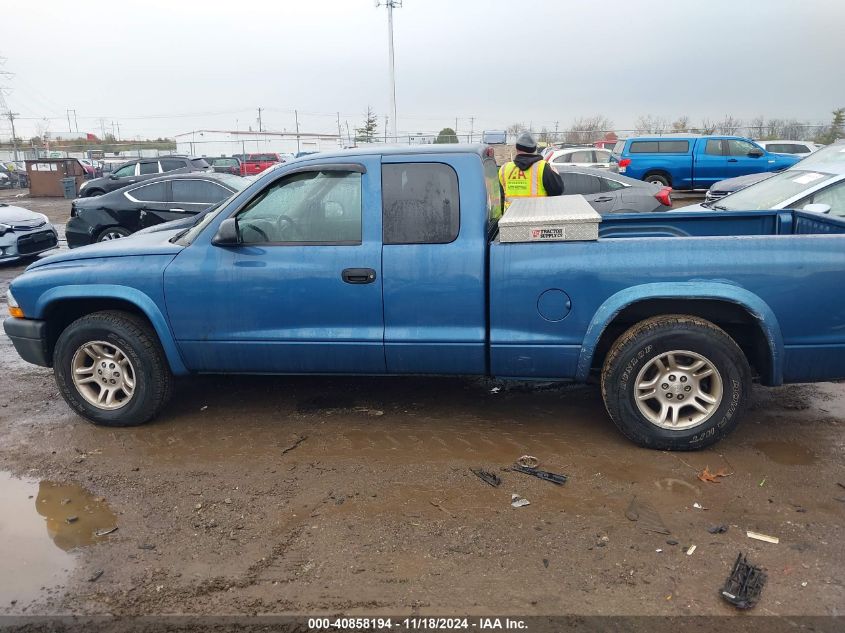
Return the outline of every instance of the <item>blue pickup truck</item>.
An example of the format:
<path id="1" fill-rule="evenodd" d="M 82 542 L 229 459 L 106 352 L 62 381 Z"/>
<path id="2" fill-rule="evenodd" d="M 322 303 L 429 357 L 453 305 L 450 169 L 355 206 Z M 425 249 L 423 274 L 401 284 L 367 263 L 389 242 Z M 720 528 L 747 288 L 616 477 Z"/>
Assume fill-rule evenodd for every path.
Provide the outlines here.
<path id="1" fill-rule="evenodd" d="M 619 172 L 630 177 L 671 187 L 677 190 L 705 190 L 718 181 L 754 173 L 778 171 L 788 168 L 800 160 L 800 156 L 787 155 L 768 152 L 749 139 L 731 136 L 694 136 L 672 135 L 630 138 L 618 141 L 613 149 L 612 160 L 619 164 Z"/>
<path id="2" fill-rule="evenodd" d="M 669 212 L 604 216 L 597 240 L 502 242 L 498 232 L 500 189 L 491 149 L 481 145 L 434 146 L 416 148 L 362 149 L 308 156 L 271 170 L 190 227 L 143 234 L 60 253 L 35 262 L 10 285 L 5 330 L 23 359 L 53 369 L 58 387 L 72 409 L 96 424 L 121 427 L 143 423 L 158 414 L 170 396 L 173 376 L 200 373 L 493 375 L 502 378 L 587 381 L 598 377 L 609 417 L 627 437 L 646 448 L 692 450 L 713 444 L 737 425 L 755 379 L 766 385 L 845 378 L 845 300 L 841 292 L 845 261 L 845 220 L 797 211 Z"/>

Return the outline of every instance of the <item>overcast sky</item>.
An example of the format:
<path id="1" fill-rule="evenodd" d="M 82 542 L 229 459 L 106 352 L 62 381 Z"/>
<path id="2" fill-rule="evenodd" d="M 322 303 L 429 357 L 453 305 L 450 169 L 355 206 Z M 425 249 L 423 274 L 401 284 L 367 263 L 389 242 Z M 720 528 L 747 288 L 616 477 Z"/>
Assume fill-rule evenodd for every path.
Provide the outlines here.
<path id="1" fill-rule="evenodd" d="M 399 131 L 435 131 L 458 120 L 458 133 L 468 133 L 472 116 L 475 130 L 503 128 L 514 122 L 564 129 L 577 117 L 604 113 L 618 129 L 629 129 L 640 115 L 651 114 L 671 118 L 687 114 L 695 124 L 703 118 L 795 117 L 813 122 L 828 121 L 832 108 L 845 106 L 845 36 L 845 0 L 407 0 L 394 13 Z M 29 0 L 4 9 L 0 23 L 0 52 L 12 77 L 0 78 L 9 106 L 21 115 L 17 135 L 27 137 L 48 125 L 52 135 L 68 135 L 67 109 L 76 109 L 79 132 L 96 132 L 119 123 L 122 138 L 167 136 L 196 129 L 257 129 L 257 107 L 262 106 L 265 130 L 294 129 L 294 108 L 299 110 L 302 131 L 337 131 L 336 113 L 352 127 L 359 126 L 369 104 L 382 118 L 388 110 L 386 9 L 376 9 L 373 0 L 249 1 L 146 0 L 142 2 Z M 0 122 L 0 136 L 8 137 L 9 126 Z"/>

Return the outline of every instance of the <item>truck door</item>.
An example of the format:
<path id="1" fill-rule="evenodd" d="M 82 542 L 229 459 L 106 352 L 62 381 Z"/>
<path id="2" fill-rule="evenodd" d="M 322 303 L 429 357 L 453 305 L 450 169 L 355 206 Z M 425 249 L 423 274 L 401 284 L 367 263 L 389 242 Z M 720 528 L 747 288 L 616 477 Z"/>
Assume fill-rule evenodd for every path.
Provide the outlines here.
<path id="1" fill-rule="evenodd" d="M 410 156 L 384 156 L 382 169 L 384 244 L 383 251 L 385 342 L 386 365 L 388 373 L 482 374 L 486 369 L 486 250 L 488 210 L 493 202 L 491 191 L 499 198 L 496 164 L 472 154 L 420 155 Z"/>
<path id="2" fill-rule="evenodd" d="M 165 297 L 172 328 L 187 365 L 195 371 L 298 373 L 384 373 L 381 255 L 381 180 L 379 156 L 356 157 L 353 162 L 331 161 L 284 170 L 246 200 L 236 199 L 220 213 L 238 218 L 239 244 L 224 246 L 212 245 L 213 234 L 223 217 L 218 218 L 176 257 L 165 273 Z"/>
<path id="3" fill-rule="evenodd" d="M 731 178 L 749 174 L 762 172 L 770 170 L 770 162 L 775 163 L 771 156 L 767 154 L 759 147 L 748 141 L 737 139 L 725 139 L 727 157 L 725 178 Z"/>
<path id="4" fill-rule="evenodd" d="M 709 138 L 696 140 L 694 157 L 693 174 L 693 189 L 707 189 L 714 183 L 729 177 L 725 175 L 727 172 L 726 139 Z"/>

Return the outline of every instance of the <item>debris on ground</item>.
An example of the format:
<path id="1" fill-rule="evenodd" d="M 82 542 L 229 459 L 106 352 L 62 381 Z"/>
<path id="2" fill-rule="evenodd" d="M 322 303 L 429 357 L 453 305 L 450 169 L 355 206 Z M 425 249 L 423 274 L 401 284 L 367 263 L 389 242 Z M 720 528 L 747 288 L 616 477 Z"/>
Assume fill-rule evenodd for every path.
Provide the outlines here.
<path id="1" fill-rule="evenodd" d="M 96 570 L 88 579 L 89 582 L 95 582 L 104 574 L 104 570 Z"/>
<path id="2" fill-rule="evenodd" d="M 777 537 L 755 532 L 751 531 L 747 531 L 747 537 L 758 540 L 774 544 L 779 544 L 779 538 Z"/>
<path id="3" fill-rule="evenodd" d="M 204 411 L 208 409 L 208 405 L 203 405 L 200 409 L 200 411 Z"/>
<path id="4" fill-rule="evenodd" d="M 703 510 L 709 510 L 698 502 L 694 502 L 692 507 L 696 509 Z"/>
<path id="5" fill-rule="evenodd" d="M 728 602 L 741 609 L 753 608 L 758 602 L 767 578 L 766 574 L 761 568 L 748 563 L 746 555 L 739 553 L 731 571 L 721 591 L 721 596 Z"/>
<path id="6" fill-rule="evenodd" d="M 719 469 L 715 472 L 711 472 L 708 466 L 697 474 L 697 478 L 703 482 L 720 483 L 719 479 L 733 475 L 724 468 Z"/>
<path id="7" fill-rule="evenodd" d="M 478 468 L 480 469 L 471 469 L 469 470 L 483 481 L 493 487 L 498 487 L 502 482 L 501 478 L 494 473 Z"/>
<path id="8" fill-rule="evenodd" d="M 645 531 L 654 532 L 667 535 L 671 533 L 664 523 L 660 515 L 653 507 L 646 503 L 639 501 L 635 495 L 632 499 L 625 512 L 625 516 L 631 521 L 637 522 L 639 527 Z"/>
<path id="9" fill-rule="evenodd" d="M 155 544 L 145 543 L 139 545 L 138 544 L 138 549 L 147 550 L 153 550 L 157 547 Z"/>
<path id="10" fill-rule="evenodd" d="M 530 468 L 537 468 L 539 465 L 539 459 L 533 456 L 529 455 L 523 455 L 516 460 L 516 464 L 523 467 Z"/>
<path id="11" fill-rule="evenodd" d="M 513 493 L 511 497 L 511 507 L 517 508 L 525 506 L 530 505 L 530 502 L 526 499 L 517 494 Z"/>
<path id="12" fill-rule="evenodd" d="M 117 526 L 114 527 L 95 531 L 95 536 L 100 537 L 108 535 L 118 530 Z"/>
<path id="13" fill-rule="evenodd" d="M 766 479 L 765 477 L 760 481 L 759 486 L 759 487 L 763 487 L 766 481 Z"/>
<path id="14" fill-rule="evenodd" d="M 691 556 L 695 551 L 697 547 L 697 545 L 691 545 L 686 551 L 686 555 L 689 556 Z"/>
<path id="15" fill-rule="evenodd" d="M 68 516 L 65 520 L 65 521 L 67 524 L 71 524 L 77 521 L 79 517 L 75 516 Z"/>
<path id="16" fill-rule="evenodd" d="M 543 564 L 545 568 L 548 568 L 549 566 L 549 559 L 545 558 L 543 560 Z"/>
<path id="17" fill-rule="evenodd" d="M 451 517 L 455 516 L 448 510 L 444 507 L 438 502 L 433 501 L 429 501 L 431 505 L 437 508 Z"/>
<path id="18" fill-rule="evenodd" d="M 667 545 L 676 546 L 679 544 L 679 541 L 678 541 L 674 539 L 669 539 L 665 541 Z"/>
<path id="19" fill-rule="evenodd" d="M 729 530 L 728 525 L 724 524 L 718 524 L 708 528 L 708 532 L 711 534 L 720 534 L 725 533 Z"/>
<path id="20" fill-rule="evenodd" d="M 65 498 L 60 501 L 60 505 L 66 505 L 72 502 L 70 498 Z"/>
<path id="21" fill-rule="evenodd" d="M 567 476 L 565 475 L 537 469 L 538 468 L 524 466 L 518 463 L 512 466 L 510 470 L 517 472 L 533 476 L 558 485 L 564 484 L 567 480 Z"/>
<path id="22" fill-rule="evenodd" d="M 495 394 L 499 393 L 501 391 L 501 387 L 494 387 L 490 389 L 490 393 Z"/>
<path id="23" fill-rule="evenodd" d="M 293 443 L 282 449 L 281 456 L 297 448 L 301 443 L 305 441 L 308 437 L 307 435 L 301 435 L 297 436 Z"/>

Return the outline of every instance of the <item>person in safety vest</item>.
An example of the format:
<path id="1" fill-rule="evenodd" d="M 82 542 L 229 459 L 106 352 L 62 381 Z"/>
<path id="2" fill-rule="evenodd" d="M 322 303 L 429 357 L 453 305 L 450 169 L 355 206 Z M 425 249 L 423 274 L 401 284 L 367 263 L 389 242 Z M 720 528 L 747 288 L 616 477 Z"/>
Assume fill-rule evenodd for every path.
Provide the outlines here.
<path id="1" fill-rule="evenodd" d="M 514 160 L 503 165 L 499 171 L 499 179 L 505 201 L 505 211 L 516 197 L 556 196 L 563 194 L 564 187 L 560 175 L 552 169 L 550 165 L 536 153 L 537 143 L 529 132 L 523 132 L 516 140 L 516 155 Z"/>

